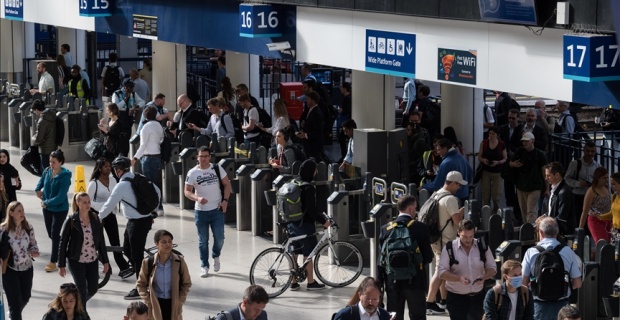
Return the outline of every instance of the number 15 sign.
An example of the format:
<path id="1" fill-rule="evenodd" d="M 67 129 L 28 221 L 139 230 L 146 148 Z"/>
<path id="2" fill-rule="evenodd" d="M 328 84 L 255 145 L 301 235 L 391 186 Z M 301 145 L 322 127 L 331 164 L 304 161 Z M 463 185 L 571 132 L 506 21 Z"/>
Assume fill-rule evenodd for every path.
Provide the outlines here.
<path id="1" fill-rule="evenodd" d="M 614 36 L 598 35 L 587 36 L 575 35 L 564 35 L 563 44 L 564 65 L 563 68 L 564 78 L 573 80 L 589 82 L 610 81 L 620 80 L 620 51 Z"/>

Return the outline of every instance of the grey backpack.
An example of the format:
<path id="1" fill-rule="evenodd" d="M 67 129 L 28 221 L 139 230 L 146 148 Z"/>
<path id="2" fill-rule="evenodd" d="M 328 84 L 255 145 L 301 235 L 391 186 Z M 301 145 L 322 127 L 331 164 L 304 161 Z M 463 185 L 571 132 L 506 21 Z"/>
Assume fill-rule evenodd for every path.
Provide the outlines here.
<path id="1" fill-rule="evenodd" d="M 301 201 L 302 189 L 303 188 L 311 184 L 297 180 L 292 180 L 285 184 L 278 190 L 276 195 L 278 212 L 283 221 L 288 222 L 294 222 L 301 221 L 304 214 Z"/>

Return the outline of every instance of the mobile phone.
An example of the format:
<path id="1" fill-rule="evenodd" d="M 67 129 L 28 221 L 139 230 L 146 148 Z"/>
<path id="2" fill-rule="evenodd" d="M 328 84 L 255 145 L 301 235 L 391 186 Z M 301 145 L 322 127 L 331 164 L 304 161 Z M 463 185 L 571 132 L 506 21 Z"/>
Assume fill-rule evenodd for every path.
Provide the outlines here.
<path id="1" fill-rule="evenodd" d="M 390 313 L 390 318 L 394 318 L 396 316 L 396 312 L 390 312 L 389 315 Z"/>

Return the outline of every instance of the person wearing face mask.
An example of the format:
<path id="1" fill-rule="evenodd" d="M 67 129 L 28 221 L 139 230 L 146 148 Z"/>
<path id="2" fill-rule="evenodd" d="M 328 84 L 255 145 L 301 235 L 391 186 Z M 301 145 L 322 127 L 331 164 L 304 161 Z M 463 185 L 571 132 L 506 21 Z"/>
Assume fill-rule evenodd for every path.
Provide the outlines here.
<path id="1" fill-rule="evenodd" d="M 390 314 L 384 309 L 379 306 L 382 301 L 381 289 L 381 285 L 378 281 L 371 277 L 366 277 L 360 284 L 347 304 L 347 306 L 339 310 L 333 317 L 334 320 L 353 320 L 365 318 L 366 319 L 371 319 L 388 320 L 392 318 Z"/>
<path id="2" fill-rule="evenodd" d="M 515 260 L 508 260 L 501 266 L 502 278 L 504 281 L 501 285 L 497 285 L 487 291 L 484 304 L 485 319 L 490 320 L 498 319 L 519 320 L 533 320 L 534 309 L 532 296 L 528 287 L 522 285 L 523 281 L 522 274 L 522 267 L 520 262 Z"/>

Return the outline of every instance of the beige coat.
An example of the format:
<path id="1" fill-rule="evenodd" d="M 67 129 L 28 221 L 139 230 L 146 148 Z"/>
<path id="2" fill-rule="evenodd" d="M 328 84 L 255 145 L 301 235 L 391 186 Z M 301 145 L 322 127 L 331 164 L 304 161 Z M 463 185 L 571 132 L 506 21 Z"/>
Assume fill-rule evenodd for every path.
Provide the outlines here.
<path id="1" fill-rule="evenodd" d="M 189 274 L 187 265 L 182 256 L 171 253 L 172 262 L 171 279 L 172 291 L 171 289 L 172 319 L 182 320 L 182 307 L 185 302 L 191 286 L 191 279 Z M 157 296 L 148 288 L 151 288 L 157 269 L 157 262 L 160 254 L 156 253 L 153 260 L 152 272 L 148 280 L 148 257 L 143 260 L 141 269 L 137 283 L 137 289 L 142 299 L 149 306 L 149 319 L 154 320 L 163 320 Z"/>

